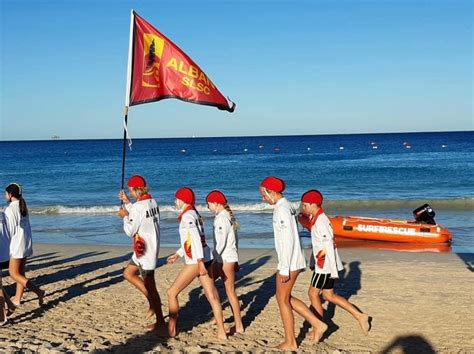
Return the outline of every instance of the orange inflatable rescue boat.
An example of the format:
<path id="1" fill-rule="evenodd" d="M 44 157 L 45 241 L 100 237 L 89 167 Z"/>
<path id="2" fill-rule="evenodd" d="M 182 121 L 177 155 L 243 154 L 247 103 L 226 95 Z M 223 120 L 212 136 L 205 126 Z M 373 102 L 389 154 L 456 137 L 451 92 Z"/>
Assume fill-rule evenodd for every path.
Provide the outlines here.
<path id="1" fill-rule="evenodd" d="M 435 223 L 434 218 L 435 213 L 429 205 L 426 204 L 412 211 L 415 216 L 415 221 L 370 218 L 366 217 L 341 216 L 329 217 L 333 227 L 334 235 L 338 238 L 343 238 L 361 240 L 388 241 L 392 242 L 413 243 L 446 243 L 451 241 L 452 235 L 447 229 L 440 225 Z"/>

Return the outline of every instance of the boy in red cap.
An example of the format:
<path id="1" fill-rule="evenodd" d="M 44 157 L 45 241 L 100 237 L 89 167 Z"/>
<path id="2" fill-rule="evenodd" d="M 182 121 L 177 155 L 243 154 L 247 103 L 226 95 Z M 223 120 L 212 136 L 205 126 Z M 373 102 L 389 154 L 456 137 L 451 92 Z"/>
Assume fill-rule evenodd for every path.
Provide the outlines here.
<path id="1" fill-rule="evenodd" d="M 339 277 L 337 272 L 343 269 L 342 263 L 334 243 L 334 237 L 331 223 L 322 208 L 323 198 L 322 194 L 316 190 L 309 190 L 303 194 L 301 199 L 302 205 L 302 214 L 299 219 L 302 225 L 310 230 L 313 250 L 312 257 L 314 261 L 314 271 L 308 293 L 312 306 L 316 311 L 321 319 L 323 318 L 324 310 L 321 303 L 320 292 L 327 301 L 339 306 L 350 313 L 358 322 L 365 335 L 367 335 L 370 328 L 369 316 L 361 312 L 347 300 L 334 292 L 334 281 Z M 314 336 L 317 331 L 315 328 L 309 335 Z"/>
<path id="2" fill-rule="evenodd" d="M 214 247 L 213 254 L 214 260 L 211 270 L 212 276 L 214 280 L 221 276 L 234 317 L 235 323 L 235 331 L 238 333 L 243 333 L 244 329 L 242 321 L 239 301 L 235 291 L 235 273 L 238 268 L 238 244 L 237 233 L 239 226 L 233 212 L 229 206 L 225 196 L 221 191 L 214 190 L 207 195 L 206 200 L 209 210 L 216 215 L 214 221 Z"/>
<path id="3" fill-rule="evenodd" d="M 294 330 L 294 319 L 293 310 L 306 319 L 316 330 L 316 334 L 313 338 L 316 343 L 323 335 L 328 326 L 317 318 L 307 306 L 300 300 L 291 294 L 292 289 L 298 276 L 306 268 L 306 263 L 300 242 L 297 225 L 296 212 L 292 205 L 283 197 L 282 193 L 285 189 L 285 185 L 284 181 L 276 177 L 271 176 L 264 179 L 260 186 L 260 193 L 264 201 L 271 205 L 275 205 L 273 216 L 273 224 L 276 250 L 278 258 L 278 271 L 276 275 L 276 296 L 285 332 L 285 341 L 279 345 L 279 350 L 297 350 L 297 345 Z"/>
<path id="4" fill-rule="evenodd" d="M 157 330 L 159 335 L 166 335 L 167 333 L 161 306 L 162 306 L 161 299 L 157 290 L 155 280 L 154 273 L 157 263 L 160 242 L 159 209 L 156 202 L 149 193 L 149 189 L 144 178 L 136 175 L 129 179 L 127 184 L 129 192 L 137 201 L 132 204 L 126 194 L 122 189 L 119 193 L 119 198 L 123 203 L 124 207 L 120 209 L 118 214 L 123 220 L 123 227 L 126 234 L 133 239 L 133 245 L 134 251 L 130 262 L 123 271 L 124 278 L 132 284 L 141 292 L 145 295 L 149 303 L 149 309 L 146 316 L 146 320 L 156 314 L 156 323 L 148 327 L 149 330 Z"/>
<path id="5" fill-rule="evenodd" d="M 208 269 L 212 263 L 212 258 L 211 251 L 206 243 L 203 224 L 201 217 L 195 208 L 195 194 L 190 188 L 184 187 L 178 190 L 175 195 L 176 197 L 175 203 L 176 207 L 181 213 L 178 219 L 180 222 L 179 229 L 181 244 L 181 248 L 176 251 L 177 252 L 167 258 L 167 262 L 171 264 L 175 263 L 178 258 L 184 257 L 185 263 L 173 284 L 169 287 L 167 291 L 169 307 L 169 313 L 168 332 L 171 337 L 175 337 L 177 332 L 176 328 L 179 309 L 178 295 L 197 277 L 198 277 L 207 298 L 212 308 L 217 327 L 217 335 L 218 339 L 226 339 L 227 337 L 224 326 L 222 309 L 218 293 L 213 280 L 208 273 Z"/>

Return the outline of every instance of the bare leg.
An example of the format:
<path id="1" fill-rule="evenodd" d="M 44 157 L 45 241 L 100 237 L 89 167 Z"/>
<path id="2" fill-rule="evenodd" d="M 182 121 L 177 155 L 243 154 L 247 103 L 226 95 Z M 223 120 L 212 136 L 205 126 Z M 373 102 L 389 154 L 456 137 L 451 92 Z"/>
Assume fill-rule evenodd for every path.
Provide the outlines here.
<path id="1" fill-rule="evenodd" d="M 1 271 L 0 272 L 0 325 L 5 323 L 7 319 L 7 315 L 5 307 L 5 301 L 3 288 L 2 284 Z"/>
<path id="2" fill-rule="evenodd" d="M 137 288 L 147 299 L 149 303 L 149 309 L 146 315 L 147 320 L 153 316 L 155 312 L 152 305 L 149 297 L 149 293 L 142 278 L 138 275 L 139 273 L 139 268 L 132 264 L 128 264 L 123 271 L 123 275 L 126 280 Z"/>
<path id="3" fill-rule="evenodd" d="M 11 316 L 14 312 L 16 309 L 16 307 L 14 303 L 10 300 L 10 298 L 4 289 L 2 289 L 3 296 L 6 304 L 7 306 L 7 317 Z"/>
<path id="4" fill-rule="evenodd" d="M 369 316 L 361 312 L 351 304 L 348 300 L 341 296 L 336 294 L 333 289 L 323 289 L 322 292 L 323 295 L 326 300 L 342 308 L 351 314 L 358 322 L 361 328 L 365 335 L 367 335 L 370 328 L 369 320 Z"/>
<path id="5" fill-rule="evenodd" d="M 40 306 L 44 305 L 43 304 L 44 291 L 35 285 L 31 280 L 27 279 L 24 275 L 24 269 L 26 262 L 26 258 L 21 259 L 17 259 L 11 258 L 9 264 L 9 269 L 10 277 L 17 283 L 16 294 L 14 298 L 12 299 L 12 303 L 16 306 L 20 305 L 22 295 L 25 287 L 35 293 L 38 297 L 38 301 Z"/>
<path id="6" fill-rule="evenodd" d="M 321 301 L 319 294 L 320 290 L 311 286 L 309 287 L 308 294 L 309 298 L 312 306 L 316 312 L 316 317 L 318 317 L 319 322 L 323 323 L 322 321 L 324 313 L 324 310 L 322 306 Z M 327 329 L 327 325 L 325 323 L 325 327 L 321 327 L 321 325 L 315 326 L 313 324 L 313 329 L 308 335 L 308 337 L 316 342 L 320 340 L 322 336 Z M 321 330 L 324 329 L 324 331 Z"/>
<path id="7" fill-rule="evenodd" d="M 157 330 L 159 335 L 163 336 L 168 335 L 168 331 L 165 327 L 165 323 L 163 314 L 162 309 L 162 305 L 160 296 L 157 290 L 154 276 L 154 272 L 144 276 L 144 285 L 148 292 L 149 296 L 148 300 L 150 304 L 150 308 L 156 316 L 156 323 L 149 328 L 152 330 Z"/>
<path id="8" fill-rule="evenodd" d="M 230 303 L 234 317 L 235 323 L 235 329 L 237 333 L 243 333 L 244 331 L 241 314 L 239 301 L 235 291 L 235 263 L 224 263 L 223 268 L 224 277 L 223 277 L 226 293 Z"/>
<path id="9" fill-rule="evenodd" d="M 290 272 L 290 279 L 286 282 L 282 282 L 282 277 L 278 272 L 276 275 L 276 297 L 280 312 L 281 318 L 283 323 L 285 334 L 285 341 L 278 346 L 280 350 L 297 350 L 297 345 L 294 332 L 294 317 L 292 309 L 290 300 L 291 296 L 291 292 L 299 272 Z"/>
<path id="10" fill-rule="evenodd" d="M 184 265 L 174 282 L 167 291 L 168 301 L 169 307 L 169 311 L 168 332 L 170 337 L 176 337 L 176 329 L 179 307 L 178 296 L 182 290 L 186 288 L 199 274 L 198 264 L 192 265 Z"/>
<path id="11" fill-rule="evenodd" d="M 212 308 L 214 316 L 217 326 L 217 335 L 218 339 L 227 339 L 227 337 L 223 321 L 223 316 L 222 309 L 218 293 L 213 280 L 208 274 L 204 276 L 199 276 L 199 279 L 204 290 L 206 296 Z"/>

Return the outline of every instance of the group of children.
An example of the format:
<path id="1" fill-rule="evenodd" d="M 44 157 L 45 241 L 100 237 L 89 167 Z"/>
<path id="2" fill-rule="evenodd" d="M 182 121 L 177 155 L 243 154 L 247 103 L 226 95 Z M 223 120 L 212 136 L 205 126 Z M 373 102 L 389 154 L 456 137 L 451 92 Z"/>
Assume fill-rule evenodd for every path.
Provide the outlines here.
<path id="1" fill-rule="evenodd" d="M 9 318 L 18 306 L 20 306 L 25 287 L 37 295 L 40 307 L 43 303 L 44 291 L 37 286 L 25 276 L 25 269 L 27 258 L 32 256 L 33 253 L 31 231 L 29 220 L 27 204 L 23 197 L 21 186 L 16 183 L 11 183 L 6 187 L 4 196 L 9 205 L 4 211 L 0 213 L 0 325 L 6 324 Z M 2 283 L 2 271 L 7 268 L 10 276 L 16 283 L 16 291 L 14 297 L 10 298 L 3 288 Z"/>
<path id="2" fill-rule="evenodd" d="M 168 264 L 173 264 L 180 258 L 184 258 L 184 264 L 174 282 L 167 290 L 169 313 L 168 325 L 166 326 L 161 306 L 161 299 L 156 288 L 154 276 L 159 250 L 160 231 L 159 222 L 159 210 L 156 202 L 149 193 L 149 189 L 144 178 L 140 176 L 133 176 L 127 182 L 129 194 L 137 201 L 132 204 L 123 190 L 118 193 L 123 205 L 118 214 L 123 220 L 125 233 L 133 239 L 133 256 L 124 271 L 124 277 L 146 296 L 149 304 L 146 319 L 156 316 L 156 323 L 148 328 L 163 336 L 176 337 L 179 307 L 178 296 L 194 279 L 198 278 L 212 309 L 219 339 L 226 339 L 227 333 L 225 328 L 221 304 L 214 282 L 220 277 L 223 281 L 235 321 L 235 332 L 244 333 L 238 297 L 235 292 L 235 272 L 239 269 L 237 231 L 239 226 L 224 194 L 219 191 L 211 191 L 206 198 L 208 209 L 216 215 L 214 221 L 214 250 L 210 249 L 206 242 L 202 218 L 195 207 L 196 199 L 193 191 L 185 186 L 175 193 L 175 205 L 179 213 L 180 248 L 166 259 Z M 322 208 L 323 197 L 318 190 L 309 190 L 301 197 L 301 214 L 297 212 L 283 195 L 285 185 L 284 180 L 271 176 L 262 181 L 259 190 L 264 202 L 274 206 L 273 226 L 278 263 L 276 278 L 276 297 L 285 333 L 285 341 L 278 346 L 282 350 L 293 350 L 297 348 L 294 330 L 294 311 L 306 319 L 313 327 L 308 337 L 317 343 L 328 327 L 324 320 L 324 310 L 321 303 L 320 294 L 328 301 L 345 309 L 357 320 L 366 336 L 370 328 L 369 317 L 345 299 L 334 292 L 334 280 L 338 278 L 338 271 L 343 269 L 335 244 L 331 225 Z M 306 262 L 300 242 L 297 221 L 310 230 L 313 249 L 310 265 L 313 273 L 308 293 L 311 307 L 290 294 L 298 276 L 306 267 Z"/>

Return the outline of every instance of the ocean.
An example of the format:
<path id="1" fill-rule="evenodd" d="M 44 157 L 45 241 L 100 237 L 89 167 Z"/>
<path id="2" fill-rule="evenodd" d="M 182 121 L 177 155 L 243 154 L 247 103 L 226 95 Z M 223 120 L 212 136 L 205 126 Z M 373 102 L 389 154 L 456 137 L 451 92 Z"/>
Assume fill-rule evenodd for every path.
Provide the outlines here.
<path id="1" fill-rule="evenodd" d="M 162 246 L 176 246 L 179 242 L 177 227 L 177 213 L 174 209 L 174 193 L 180 186 L 189 186 L 196 192 L 198 207 L 204 218 L 208 241 L 212 241 L 212 216 L 207 212 L 204 199 L 208 192 L 216 188 L 224 192 L 240 223 L 239 247 L 273 247 L 271 207 L 263 203 L 258 192 L 259 183 L 266 175 L 275 175 L 285 180 L 287 185 L 285 196 L 297 206 L 301 195 L 306 190 L 316 188 L 323 193 L 325 200 L 324 208 L 328 215 L 384 217 L 409 220 L 413 219 L 412 210 L 428 202 L 436 212 L 435 220 L 453 233 L 452 251 L 474 253 L 474 131 L 463 132 L 292 136 L 149 139 L 134 139 L 131 151 L 127 150 L 126 177 L 136 174 L 143 175 L 151 187 L 151 193 L 160 205 L 161 215 Z M 116 215 L 119 207 L 118 194 L 121 184 L 122 140 L 105 140 L 0 141 L 1 157 L 0 186 L 16 181 L 23 186 L 25 198 L 29 206 L 34 242 L 61 244 L 96 244 L 129 245 L 131 240 L 123 233 L 121 220 Z M 310 244 L 308 234 L 302 231 L 305 247 Z"/>

